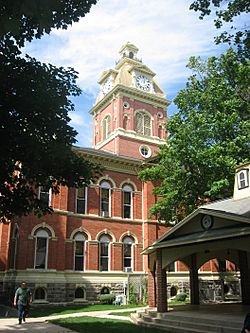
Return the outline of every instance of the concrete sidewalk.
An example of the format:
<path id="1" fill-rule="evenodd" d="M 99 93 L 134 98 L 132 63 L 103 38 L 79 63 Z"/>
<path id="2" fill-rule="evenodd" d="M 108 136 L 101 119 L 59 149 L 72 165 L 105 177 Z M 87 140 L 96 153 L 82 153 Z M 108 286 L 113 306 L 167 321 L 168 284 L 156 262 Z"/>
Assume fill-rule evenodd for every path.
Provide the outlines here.
<path id="1" fill-rule="evenodd" d="M 111 315 L 109 314 L 115 312 L 119 313 L 120 312 L 135 311 L 139 309 L 146 309 L 144 308 L 128 308 L 130 309 L 110 310 L 102 311 L 84 312 L 76 313 L 61 315 L 44 317 L 34 318 L 27 318 L 26 322 L 19 325 L 17 318 L 8 318 L 0 319 L 0 332 L 7 332 L 14 333 L 23 332 L 36 333 L 40 330 L 46 330 L 46 333 L 68 333 L 73 331 L 47 322 L 54 319 L 80 317 L 86 316 L 91 317 L 106 318 L 120 320 L 132 320 L 128 317 Z"/>

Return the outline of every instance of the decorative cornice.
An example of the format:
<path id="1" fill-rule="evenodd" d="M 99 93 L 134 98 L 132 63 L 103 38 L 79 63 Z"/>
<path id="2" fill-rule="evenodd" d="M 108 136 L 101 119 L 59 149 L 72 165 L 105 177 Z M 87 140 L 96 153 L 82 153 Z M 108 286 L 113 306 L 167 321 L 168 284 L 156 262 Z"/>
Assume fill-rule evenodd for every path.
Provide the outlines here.
<path id="1" fill-rule="evenodd" d="M 110 104 L 111 100 L 117 97 L 118 96 L 124 96 L 134 98 L 137 100 L 147 103 L 152 104 L 158 107 L 164 108 L 170 105 L 170 101 L 169 101 L 164 97 L 157 96 L 156 94 L 145 92 L 133 87 L 128 87 L 124 85 L 120 84 L 117 84 L 112 90 L 93 107 L 89 112 L 91 115 L 95 115 L 102 111 L 106 106 Z"/>

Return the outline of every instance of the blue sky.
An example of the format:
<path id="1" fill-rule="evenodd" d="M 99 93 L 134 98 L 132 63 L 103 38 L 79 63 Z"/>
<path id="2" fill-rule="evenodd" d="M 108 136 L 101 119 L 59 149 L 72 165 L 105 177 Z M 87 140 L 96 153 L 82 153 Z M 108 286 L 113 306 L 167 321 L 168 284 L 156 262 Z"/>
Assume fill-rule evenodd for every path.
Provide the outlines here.
<path id="1" fill-rule="evenodd" d="M 99 0 L 86 16 L 66 30 L 53 30 L 51 34 L 27 44 L 23 51 L 43 62 L 48 62 L 58 66 L 73 67 L 79 74 L 78 84 L 83 91 L 82 95 L 74 100 L 76 110 L 71 115 L 71 126 L 77 130 L 77 146 L 92 147 L 92 118 L 88 112 L 94 104 L 99 88 L 97 81 L 103 71 L 114 67 L 115 63 L 119 58 L 118 52 L 122 45 L 129 41 L 139 48 L 138 57 L 142 59 L 144 63 L 156 73 L 156 79 L 164 91 L 169 100 L 173 100 L 180 89 L 184 87 L 190 72 L 185 68 L 190 56 L 195 55 L 204 58 L 221 53 L 226 46 L 216 46 L 213 41 L 213 37 L 219 32 L 214 28 L 212 16 L 202 20 L 198 19 L 199 14 L 189 10 L 189 6 L 192 0 L 122 0 Z M 177 108 L 172 103 L 168 110 L 168 115 L 175 113 Z"/>

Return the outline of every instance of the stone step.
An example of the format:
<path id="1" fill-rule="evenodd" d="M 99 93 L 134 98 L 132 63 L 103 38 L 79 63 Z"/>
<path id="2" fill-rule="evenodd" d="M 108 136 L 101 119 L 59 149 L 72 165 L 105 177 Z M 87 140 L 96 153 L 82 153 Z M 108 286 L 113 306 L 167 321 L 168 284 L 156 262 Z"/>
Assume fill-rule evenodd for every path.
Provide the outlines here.
<path id="1" fill-rule="evenodd" d="M 224 320 L 219 318 L 219 316 L 213 316 L 213 318 L 209 318 L 206 314 L 197 313 L 196 317 L 193 315 L 191 316 L 184 313 L 183 314 L 178 313 L 178 314 L 172 312 L 160 314 L 154 311 L 155 312 L 151 312 L 145 311 L 147 312 L 141 313 L 141 316 L 145 316 L 145 313 L 152 318 L 162 319 L 165 320 L 165 319 L 169 320 L 184 321 L 193 323 L 196 320 L 200 322 L 202 321 L 203 323 L 221 326 L 228 326 L 228 320 L 224 319 Z M 241 325 L 243 321 L 239 318 L 232 320 L 232 318 L 230 318 L 230 327 L 237 328 L 239 328 L 239 325 Z"/>
<path id="2" fill-rule="evenodd" d="M 229 322 L 225 320 L 219 320 L 219 324 L 217 320 L 212 320 L 207 323 L 206 320 L 208 318 L 193 318 L 189 316 L 181 315 L 175 315 L 161 314 L 146 312 L 140 312 L 131 316 L 132 320 L 136 323 L 143 326 L 160 328 L 175 333 L 189 333 L 193 332 L 200 333 L 208 333 L 212 332 L 217 333 L 239 333 L 243 324 L 240 321 L 236 322 Z"/>

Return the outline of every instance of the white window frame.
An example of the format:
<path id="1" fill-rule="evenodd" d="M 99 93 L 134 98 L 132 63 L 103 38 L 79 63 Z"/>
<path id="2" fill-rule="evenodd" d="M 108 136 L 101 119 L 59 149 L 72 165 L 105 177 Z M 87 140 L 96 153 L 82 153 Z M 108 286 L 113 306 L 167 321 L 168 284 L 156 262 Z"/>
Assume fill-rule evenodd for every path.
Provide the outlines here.
<path id="1" fill-rule="evenodd" d="M 47 270 L 48 266 L 48 258 L 49 240 L 49 235 L 47 231 L 45 230 L 39 229 L 41 230 L 38 230 L 35 237 L 36 237 L 35 248 L 34 266 L 34 269 L 39 270 Z M 45 268 L 36 268 L 37 250 L 37 242 L 38 238 L 45 238 L 46 240 L 46 244 L 45 261 Z"/>
<path id="2" fill-rule="evenodd" d="M 100 260 L 99 267 L 99 271 L 101 272 L 109 272 L 110 270 L 110 246 L 111 242 L 108 236 L 106 235 L 101 235 L 99 239 L 99 262 Z M 102 256 L 101 253 L 101 243 L 105 243 L 107 244 L 108 242 L 108 255 L 107 257 Z M 101 270 L 101 258 L 104 257 L 104 258 L 108 258 L 108 269 L 107 271 L 105 270 Z M 108 241 L 102 241 L 103 238 L 104 240 L 104 238 Z"/>
<path id="3" fill-rule="evenodd" d="M 74 238 L 74 262 L 73 264 L 74 268 L 73 266 L 74 271 L 78 272 L 79 271 L 85 271 L 85 267 L 86 263 L 85 264 L 86 258 L 86 239 L 83 234 L 79 233 L 77 233 Z M 81 242 L 85 243 L 84 244 L 83 249 L 83 255 L 81 256 L 83 259 L 83 270 L 76 270 L 75 264 L 76 252 L 76 241 Z"/>
<path id="4" fill-rule="evenodd" d="M 100 185 L 100 216 L 105 217 L 111 217 L 111 185 L 106 181 L 102 181 Z M 105 212 L 106 211 L 102 210 L 102 189 L 105 189 L 109 191 L 108 194 L 108 216 L 105 216 Z"/>
<path id="5" fill-rule="evenodd" d="M 133 238 L 129 236 L 125 236 L 123 239 L 122 243 L 123 245 L 123 269 L 125 272 L 126 268 L 131 268 L 132 273 L 134 269 L 133 270 L 134 264 L 134 242 Z M 131 266 L 129 267 L 125 267 L 124 263 L 125 259 L 124 252 L 124 245 L 127 244 L 131 245 L 131 255 L 130 259 L 131 261 Z M 130 257 L 127 257 L 125 258 L 129 258 Z M 126 240 L 127 238 L 127 242 Z"/>
<path id="6" fill-rule="evenodd" d="M 133 219 L 133 188 L 129 185 L 124 185 L 122 189 L 122 193 L 123 197 L 122 200 L 123 218 L 126 219 Z M 124 200 L 124 194 L 126 193 L 130 193 L 130 217 L 125 217 L 124 214 L 124 205 L 125 207 Z M 128 206 L 127 204 L 126 206 Z"/>
<path id="7" fill-rule="evenodd" d="M 49 191 L 45 192 L 46 191 L 42 191 L 42 187 L 45 187 L 43 186 L 39 186 L 38 195 L 38 199 L 41 199 L 41 193 L 48 193 L 48 207 L 52 206 L 51 205 L 52 194 L 52 190 L 50 187 Z"/>
<path id="8" fill-rule="evenodd" d="M 238 188 L 239 190 L 249 187 L 249 170 L 247 169 L 243 169 L 239 171 L 238 170 L 237 175 Z M 240 184 L 243 182 L 244 182 L 244 185 Z M 243 175 L 243 178 L 241 178 L 241 175 Z"/>
<path id="9" fill-rule="evenodd" d="M 75 208 L 75 212 L 78 214 L 82 214 L 86 215 L 87 213 L 87 198 L 88 190 L 87 186 L 84 186 L 85 190 L 85 198 L 83 199 L 78 199 L 78 189 L 76 189 L 76 195 Z M 85 200 L 85 211 L 84 213 L 80 213 L 77 211 L 78 207 L 77 202 L 78 204 L 78 200 Z"/>

